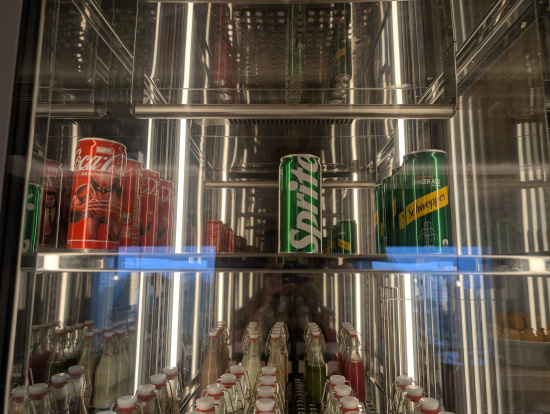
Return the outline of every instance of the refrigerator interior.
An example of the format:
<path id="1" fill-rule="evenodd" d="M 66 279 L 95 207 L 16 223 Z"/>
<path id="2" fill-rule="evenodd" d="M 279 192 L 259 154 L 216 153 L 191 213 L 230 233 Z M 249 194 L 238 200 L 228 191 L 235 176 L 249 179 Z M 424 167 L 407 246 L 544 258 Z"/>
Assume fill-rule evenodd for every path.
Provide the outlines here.
<path id="1" fill-rule="evenodd" d="M 167 366 L 177 366 L 184 387 L 179 411 L 188 412 L 201 394 L 200 375 L 210 329 L 225 321 L 230 361 L 239 364 L 243 355 L 243 334 L 249 321 L 256 321 L 264 341 L 272 325 L 283 320 L 289 330 L 290 372 L 297 377 L 304 373 L 304 329 L 309 321 L 318 324 L 326 341 L 325 358 L 328 375 L 338 371 L 338 335 L 347 320 L 359 331 L 366 369 L 365 413 L 388 413 L 390 392 L 398 375 L 408 374 L 448 411 L 459 413 L 550 412 L 547 391 L 550 387 L 550 308 L 548 186 L 549 13 L 545 2 L 437 1 L 433 0 L 326 3 L 314 0 L 301 4 L 179 2 L 124 0 L 43 1 L 40 65 L 36 77 L 34 130 L 31 137 L 32 153 L 26 183 L 42 184 L 45 160 L 53 160 L 72 170 L 79 138 L 98 137 L 124 143 L 128 155 L 175 184 L 172 253 L 77 251 L 62 247 L 67 217 L 59 216 L 58 247 L 39 247 L 35 253 L 22 253 L 15 307 L 15 335 L 11 338 L 4 407 L 9 403 L 11 389 L 34 381 L 30 365 L 34 327 L 59 321 L 62 327 L 93 319 L 96 330 L 111 325 L 136 326 L 133 390 Z M 373 218 L 376 210 L 374 188 L 398 166 L 406 153 L 429 149 L 447 151 L 453 252 L 442 255 L 408 256 L 398 249 L 377 255 Z M 321 159 L 323 181 L 321 202 L 323 238 L 340 219 L 357 221 L 357 254 L 278 254 L 279 159 L 287 154 L 313 154 Z M 206 221 L 222 221 L 241 238 L 240 252 L 212 254 L 207 248 Z M 346 27 L 351 78 L 344 86 L 330 83 L 331 59 L 342 21 Z M 297 30 L 302 40 L 302 81 L 289 83 L 288 46 Z M 220 35 L 231 48 L 222 83 L 213 82 Z M 543 342 L 522 340 L 522 329 L 544 328 Z M 295 413 L 289 385 L 287 410 Z"/>

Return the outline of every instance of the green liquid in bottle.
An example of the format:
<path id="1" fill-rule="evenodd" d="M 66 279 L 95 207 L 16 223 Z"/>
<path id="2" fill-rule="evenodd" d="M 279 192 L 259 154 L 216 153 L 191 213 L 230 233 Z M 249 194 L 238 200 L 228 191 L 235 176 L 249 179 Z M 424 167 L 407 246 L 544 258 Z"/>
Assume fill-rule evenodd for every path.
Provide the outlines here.
<path id="1" fill-rule="evenodd" d="M 326 380 L 326 365 L 324 364 L 320 365 L 306 364 L 306 383 L 307 395 L 310 403 L 321 404 L 322 400 L 323 392 Z"/>

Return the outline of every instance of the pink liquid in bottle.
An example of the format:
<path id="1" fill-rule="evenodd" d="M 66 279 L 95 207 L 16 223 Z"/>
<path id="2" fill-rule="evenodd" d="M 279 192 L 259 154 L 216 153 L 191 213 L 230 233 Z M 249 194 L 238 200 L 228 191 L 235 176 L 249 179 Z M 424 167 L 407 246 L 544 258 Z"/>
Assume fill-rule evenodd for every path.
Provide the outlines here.
<path id="1" fill-rule="evenodd" d="M 350 382 L 351 387 L 355 393 L 357 398 L 362 402 L 365 401 L 365 369 L 363 361 L 352 361 L 346 361 L 345 366 L 345 373 L 344 375 Z"/>

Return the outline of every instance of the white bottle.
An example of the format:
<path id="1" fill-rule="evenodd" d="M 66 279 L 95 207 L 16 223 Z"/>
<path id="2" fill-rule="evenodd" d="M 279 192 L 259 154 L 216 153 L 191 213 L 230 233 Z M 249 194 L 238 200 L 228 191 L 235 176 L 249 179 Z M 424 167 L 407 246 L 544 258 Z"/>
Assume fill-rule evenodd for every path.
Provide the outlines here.
<path id="1" fill-rule="evenodd" d="M 163 373 L 166 375 L 169 399 L 171 403 L 174 414 L 175 413 L 179 412 L 179 406 L 181 398 L 182 387 L 178 371 L 176 366 L 171 366 L 163 368 Z"/>
<path id="2" fill-rule="evenodd" d="M 114 336 L 113 332 L 106 332 L 104 335 L 104 340 L 102 354 L 101 358 L 96 370 L 94 384 L 94 407 L 101 410 L 108 409 L 117 401 L 118 378 L 118 374 L 115 351 Z"/>
<path id="3" fill-rule="evenodd" d="M 128 394 L 131 392 L 129 383 L 130 373 L 130 363 L 127 354 L 125 340 L 125 336 L 126 332 L 123 330 L 117 330 L 116 335 L 118 342 L 118 346 L 119 350 L 117 356 L 117 370 L 118 368 L 117 377 L 118 382 L 117 389 L 117 396 L 123 396 Z"/>

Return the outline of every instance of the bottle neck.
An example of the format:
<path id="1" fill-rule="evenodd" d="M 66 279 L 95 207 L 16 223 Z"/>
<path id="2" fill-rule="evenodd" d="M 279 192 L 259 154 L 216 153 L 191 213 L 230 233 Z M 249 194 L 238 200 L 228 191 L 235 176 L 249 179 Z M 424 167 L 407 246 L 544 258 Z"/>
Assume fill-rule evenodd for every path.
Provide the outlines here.
<path id="1" fill-rule="evenodd" d="M 104 340 L 102 354 L 105 355 L 109 355 L 114 354 L 115 350 L 115 344 L 113 338 L 105 338 Z"/>

